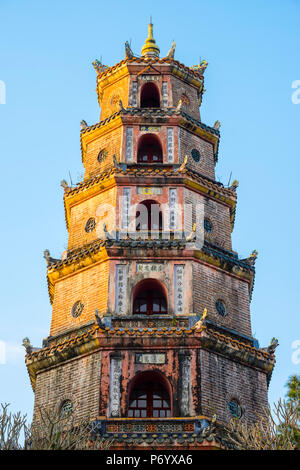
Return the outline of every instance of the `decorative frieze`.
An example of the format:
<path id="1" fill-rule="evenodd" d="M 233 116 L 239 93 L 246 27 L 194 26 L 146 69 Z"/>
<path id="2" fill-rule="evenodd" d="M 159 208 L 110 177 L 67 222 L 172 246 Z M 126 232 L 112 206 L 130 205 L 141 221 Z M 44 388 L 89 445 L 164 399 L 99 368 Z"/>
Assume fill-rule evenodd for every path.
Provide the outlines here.
<path id="1" fill-rule="evenodd" d="M 127 127 L 126 130 L 126 161 L 128 162 L 132 162 L 133 160 L 133 128 L 131 127 Z"/>
<path id="2" fill-rule="evenodd" d="M 174 268 L 174 289 L 175 309 L 175 313 L 181 314 L 184 313 L 184 274 L 185 266 L 183 265 L 175 265 Z"/>
<path id="3" fill-rule="evenodd" d="M 112 422 L 106 424 L 106 432 L 111 433 L 120 433 L 124 432 L 128 433 L 132 432 L 139 433 L 145 433 L 150 432 L 163 433 L 194 432 L 195 428 L 195 422 L 180 422 L 174 423 L 174 421 L 164 421 L 156 422 L 142 421 L 132 422 L 132 420 L 129 422 Z"/>
<path id="4" fill-rule="evenodd" d="M 113 319 L 112 323 L 114 327 L 125 328 L 169 328 L 173 327 L 182 328 L 184 327 L 189 328 L 189 318 L 176 318 L 176 320 L 173 318 L 158 318 L 154 315 L 151 315 L 151 318 L 136 318 L 139 315 L 135 315 L 135 318 L 129 318 L 125 318 L 118 317 L 118 319 Z"/>
<path id="5" fill-rule="evenodd" d="M 122 361 L 121 357 L 117 356 L 111 356 L 110 361 L 110 368 L 109 391 L 109 416 L 114 417 L 119 417 L 121 414 L 121 379 L 122 365 Z"/>
<path id="6" fill-rule="evenodd" d="M 115 300 L 115 310 L 117 314 L 125 314 L 126 312 L 126 302 L 127 280 L 127 265 L 123 265 L 119 264 L 120 265 L 116 265 L 116 277 Z"/>

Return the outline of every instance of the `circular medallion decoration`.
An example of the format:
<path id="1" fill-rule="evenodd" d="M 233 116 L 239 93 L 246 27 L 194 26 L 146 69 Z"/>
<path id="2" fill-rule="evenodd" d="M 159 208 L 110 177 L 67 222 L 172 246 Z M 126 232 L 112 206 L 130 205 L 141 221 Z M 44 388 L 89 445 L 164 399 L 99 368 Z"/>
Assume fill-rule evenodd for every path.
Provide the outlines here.
<path id="1" fill-rule="evenodd" d="M 195 162 L 199 162 L 200 160 L 200 152 L 196 149 L 192 149 L 191 151 L 191 155 L 193 159 Z"/>
<path id="2" fill-rule="evenodd" d="M 242 409 L 238 401 L 234 399 L 233 399 L 228 403 L 228 407 L 231 414 L 234 418 L 240 419 L 242 415 Z"/>
<path id="3" fill-rule="evenodd" d="M 88 233 L 92 232 L 95 228 L 96 226 L 96 222 L 95 218 L 89 218 L 86 223 L 85 227 L 85 231 Z"/>
<path id="4" fill-rule="evenodd" d="M 76 318 L 80 316 L 81 315 L 84 308 L 84 304 L 80 301 L 77 301 L 73 306 L 71 312 L 73 318 Z"/>
<path id="5" fill-rule="evenodd" d="M 112 108 L 116 108 L 119 104 L 120 99 L 120 95 L 118 94 L 114 94 L 113 96 L 112 94 L 111 100 L 111 104 Z"/>
<path id="6" fill-rule="evenodd" d="M 66 417 L 70 415 L 73 409 L 73 403 L 69 400 L 65 400 L 62 404 L 60 409 L 60 413 L 62 417 Z"/>
<path id="7" fill-rule="evenodd" d="M 108 151 L 106 149 L 102 149 L 102 151 L 101 149 L 98 155 L 98 160 L 100 163 L 104 161 L 108 155 Z"/>
<path id="8" fill-rule="evenodd" d="M 215 306 L 216 304 L 216 309 L 219 315 L 223 317 L 227 316 L 225 315 L 227 314 L 225 305 L 222 300 L 217 300 Z"/>
<path id="9" fill-rule="evenodd" d="M 190 102 L 189 98 L 188 97 L 184 92 L 181 96 L 182 103 L 186 106 L 188 106 Z"/>
<path id="10" fill-rule="evenodd" d="M 211 233 L 212 231 L 212 226 L 211 222 L 207 219 L 204 219 L 204 228 L 207 233 Z"/>

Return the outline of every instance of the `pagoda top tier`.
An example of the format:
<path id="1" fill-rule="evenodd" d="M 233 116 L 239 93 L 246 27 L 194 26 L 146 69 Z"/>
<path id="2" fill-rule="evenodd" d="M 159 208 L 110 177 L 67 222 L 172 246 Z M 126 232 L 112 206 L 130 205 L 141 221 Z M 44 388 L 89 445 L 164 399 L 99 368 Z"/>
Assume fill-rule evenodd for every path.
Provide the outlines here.
<path id="1" fill-rule="evenodd" d="M 125 59 L 121 61 L 113 66 L 104 65 L 100 60 L 96 60 L 92 63 L 97 73 L 99 79 L 104 78 L 113 73 L 123 65 L 130 63 L 142 64 L 155 62 L 161 64 L 174 63 L 193 75 L 203 78 L 203 74 L 208 64 L 204 59 L 198 65 L 194 65 L 190 67 L 187 67 L 174 59 L 176 44 L 174 40 L 166 56 L 162 58 L 159 58 L 160 50 L 153 36 L 153 25 L 150 17 L 150 22 L 148 25 L 148 35 L 141 50 L 141 55 L 137 54 L 132 51 L 131 46 L 126 40 L 125 45 Z"/>
<path id="2" fill-rule="evenodd" d="M 105 119 L 117 111 L 121 102 L 121 108 L 140 108 L 140 92 L 144 81 L 151 81 L 157 85 L 160 98 L 160 108 L 176 108 L 182 100 L 184 105 L 190 102 L 197 103 L 197 109 L 190 115 L 199 120 L 199 108 L 204 90 L 204 72 L 207 66 L 207 61 L 201 61 L 199 65 L 187 66 L 174 59 L 176 45 L 174 41 L 165 57 L 159 58 L 160 50 L 153 36 L 153 25 L 151 19 L 148 28 L 148 35 L 141 50 L 141 55 L 136 54 L 132 51 L 131 46 L 126 40 L 125 45 L 125 58 L 113 66 L 108 66 L 97 60 L 92 63 L 97 73 L 97 88 L 98 100 L 101 111 L 100 121 Z M 174 94 L 175 88 L 182 91 Z"/>

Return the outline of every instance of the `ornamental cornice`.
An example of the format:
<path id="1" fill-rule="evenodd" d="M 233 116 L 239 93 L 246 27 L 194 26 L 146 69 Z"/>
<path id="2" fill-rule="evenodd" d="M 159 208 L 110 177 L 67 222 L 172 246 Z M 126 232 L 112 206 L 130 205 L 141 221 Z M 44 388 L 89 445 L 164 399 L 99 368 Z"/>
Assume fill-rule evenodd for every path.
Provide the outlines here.
<path id="1" fill-rule="evenodd" d="M 131 66 L 164 65 L 170 65 L 170 72 L 176 75 L 180 72 L 187 82 L 189 79 L 196 86 L 201 87 L 204 79 L 203 74 L 185 65 L 174 59 L 168 58 L 157 58 L 153 60 L 145 57 L 134 57 L 130 59 L 126 58 L 122 60 L 113 66 L 107 68 L 101 73 L 97 74 L 97 84 L 101 81 L 107 79 L 108 77 L 116 72 L 121 68 L 126 65 L 129 67 Z"/>
<path id="2" fill-rule="evenodd" d="M 233 230 L 235 217 L 237 197 L 236 192 L 217 183 L 201 175 L 190 169 L 186 168 L 180 172 L 176 172 L 176 168 L 169 165 L 157 167 L 143 167 L 136 165 L 126 165 L 125 169 L 113 167 L 106 170 L 99 175 L 79 183 L 76 187 L 65 190 L 64 197 L 65 217 L 67 228 L 69 228 L 70 216 L 70 210 L 73 205 L 78 203 L 115 186 L 118 183 L 124 182 L 128 184 L 128 178 L 133 177 L 132 184 L 142 183 L 148 185 L 152 182 L 148 179 L 152 177 L 164 179 L 163 184 L 165 185 L 169 178 L 172 185 L 175 178 L 177 185 L 182 184 L 216 200 L 220 201 L 229 206 L 230 210 L 230 215 L 231 227 Z M 148 180 L 146 183 L 145 176 Z"/>
<path id="3" fill-rule="evenodd" d="M 238 259 L 238 257 L 225 250 L 219 249 L 207 243 L 204 244 L 201 250 L 197 249 L 190 243 L 184 239 L 168 240 L 140 240 L 122 239 L 118 240 L 110 239 L 97 239 L 92 242 L 78 249 L 70 250 L 65 258 L 61 260 L 50 262 L 48 265 L 47 274 L 49 297 L 52 304 L 54 293 L 54 284 L 59 280 L 78 271 L 100 262 L 107 260 L 113 257 L 125 258 L 130 259 L 135 257 L 136 251 L 142 249 L 145 253 L 145 257 L 155 258 L 157 256 L 161 258 L 169 258 L 171 251 L 173 256 L 185 257 L 203 262 L 234 275 L 247 282 L 249 286 L 249 293 L 251 294 L 254 282 L 255 269 L 247 261 Z"/>
<path id="4" fill-rule="evenodd" d="M 183 111 L 176 108 L 155 108 L 151 109 L 145 108 L 133 108 L 130 107 L 121 109 L 105 119 L 93 125 L 88 126 L 81 130 L 81 139 L 82 159 L 83 165 L 85 161 L 87 144 L 105 134 L 117 128 L 126 123 L 126 117 L 133 117 L 145 119 L 146 120 L 159 118 L 161 123 L 162 118 L 170 119 L 172 117 L 177 117 L 178 121 L 178 124 L 187 130 L 199 136 L 213 145 L 215 162 L 218 160 L 218 151 L 220 135 L 219 131 L 213 127 L 207 125 L 189 115 Z M 135 123 L 138 125 L 139 121 Z"/>
<path id="5" fill-rule="evenodd" d="M 259 369 L 270 375 L 275 363 L 275 355 L 254 347 L 208 328 L 204 325 L 199 328 L 195 326 L 188 328 L 184 327 L 180 328 L 171 327 L 159 328 L 125 328 L 111 327 L 101 328 L 97 325 L 93 325 L 85 332 L 58 344 L 40 349 L 27 355 L 25 359 L 33 389 L 35 388 L 36 378 L 37 373 L 66 361 L 97 351 L 108 350 L 121 350 L 133 346 L 132 339 L 138 338 L 139 347 L 149 347 L 149 340 L 152 346 L 163 347 L 181 348 L 181 337 L 186 348 L 186 342 L 184 338 L 189 337 L 189 348 L 205 349 Z M 165 338 L 161 343 L 159 338 Z"/>

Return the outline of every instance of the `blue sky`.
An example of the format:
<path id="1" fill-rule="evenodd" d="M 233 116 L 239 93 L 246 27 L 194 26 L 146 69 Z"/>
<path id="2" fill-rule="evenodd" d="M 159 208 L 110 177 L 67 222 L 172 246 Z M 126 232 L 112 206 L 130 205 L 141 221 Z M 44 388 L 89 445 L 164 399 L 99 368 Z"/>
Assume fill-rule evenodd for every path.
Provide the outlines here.
<path id="1" fill-rule="evenodd" d="M 177 45 L 175 58 L 187 65 L 197 64 L 200 57 L 209 63 L 205 76 L 205 93 L 201 109 L 202 121 L 211 126 L 218 119 L 222 123 L 219 162 L 216 169 L 217 177 L 226 184 L 232 171 L 232 179 L 239 179 L 237 216 L 233 237 L 233 247 L 244 258 L 255 248 L 259 252 L 255 285 L 251 307 L 253 332 L 263 346 L 268 345 L 273 336 L 278 337 L 277 362 L 270 385 L 269 396 L 271 403 L 285 394 L 284 386 L 290 374 L 299 373 L 299 364 L 292 361 L 292 342 L 300 339 L 298 295 L 299 289 L 298 261 L 299 223 L 299 138 L 300 104 L 292 104 L 292 82 L 300 79 L 300 56 L 299 41 L 300 0 L 206 1 L 151 1 L 150 6 L 140 1 L 33 1 L 1 0 L 0 57 L 0 79 L 6 84 L 6 104 L 0 104 L 0 151 L 3 173 L 0 187 L 2 204 L 1 253 L 1 299 L 0 340 L 7 344 L 7 364 L 0 364 L 0 402 L 10 402 L 13 409 L 32 414 L 33 396 L 24 362 L 22 339 L 27 335 L 36 347 L 49 332 L 51 310 L 47 291 L 45 262 L 42 256 L 44 248 L 49 248 L 53 256 L 60 256 L 67 243 L 62 194 L 60 181 L 72 175 L 73 182 L 77 182 L 82 174 L 79 138 L 81 118 L 91 124 L 99 121 L 99 110 L 95 91 L 96 74 L 91 64 L 94 59 L 102 57 L 104 64 L 112 65 L 124 57 L 124 41 L 130 40 L 134 51 L 139 53 L 147 33 L 148 18 L 152 15 L 156 40 L 161 50 L 161 56 L 165 55 L 174 39 Z"/>

